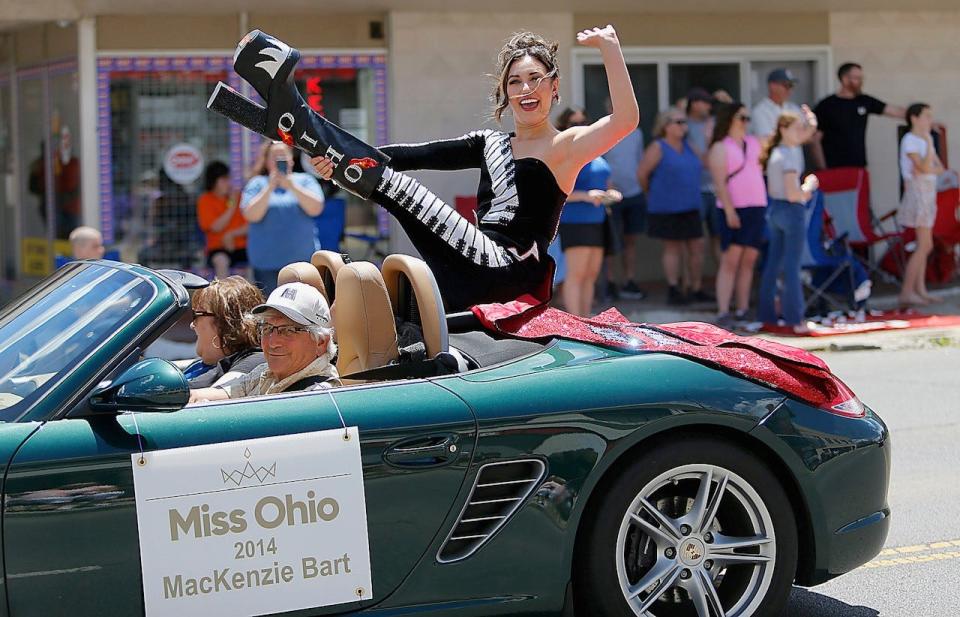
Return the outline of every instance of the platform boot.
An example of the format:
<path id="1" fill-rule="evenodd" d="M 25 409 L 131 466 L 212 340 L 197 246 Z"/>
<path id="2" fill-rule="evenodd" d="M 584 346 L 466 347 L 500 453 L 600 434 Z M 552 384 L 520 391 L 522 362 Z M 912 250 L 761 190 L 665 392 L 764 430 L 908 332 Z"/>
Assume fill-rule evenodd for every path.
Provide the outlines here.
<path id="1" fill-rule="evenodd" d="M 357 138 L 311 109 L 297 90 L 293 77 L 294 69 L 301 56 L 298 50 L 258 30 L 253 30 L 241 40 L 234 55 L 234 70 L 252 86 L 266 103 L 266 108 L 244 96 L 223 82 L 218 83 L 208 103 L 207 107 L 270 139 L 278 140 L 307 152 L 311 156 L 326 156 L 334 162 L 333 180 L 340 186 L 366 200 L 377 187 L 390 158 L 374 147 Z"/>

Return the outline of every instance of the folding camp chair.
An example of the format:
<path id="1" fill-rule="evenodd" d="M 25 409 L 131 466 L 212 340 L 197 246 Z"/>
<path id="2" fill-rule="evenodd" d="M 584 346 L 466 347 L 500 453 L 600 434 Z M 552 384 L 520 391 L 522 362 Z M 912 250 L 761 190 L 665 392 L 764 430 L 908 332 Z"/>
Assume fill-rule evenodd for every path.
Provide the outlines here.
<path id="1" fill-rule="evenodd" d="M 896 208 L 879 218 L 871 210 L 870 199 L 869 174 L 865 168 L 847 167 L 821 170 L 816 172 L 824 199 L 825 208 L 838 235 L 844 236 L 855 254 L 868 269 L 871 275 L 875 274 L 889 280 L 897 278 L 879 268 L 880 256 L 889 253 L 896 247 L 902 247 L 904 243 L 904 232 L 895 223 Z M 895 231 L 885 231 L 882 227 L 884 222 L 892 220 L 895 227 Z M 876 253 L 877 244 L 882 250 Z"/>
<path id="2" fill-rule="evenodd" d="M 832 310 L 847 310 L 854 311 L 863 308 L 870 293 L 871 284 L 866 271 L 857 259 L 846 240 L 846 234 L 836 236 L 825 208 L 825 195 L 818 190 L 806 206 L 805 214 L 807 238 L 801 263 L 804 274 L 803 280 L 806 291 L 804 313 L 808 315 L 817 312 L 828 312 Z"/>

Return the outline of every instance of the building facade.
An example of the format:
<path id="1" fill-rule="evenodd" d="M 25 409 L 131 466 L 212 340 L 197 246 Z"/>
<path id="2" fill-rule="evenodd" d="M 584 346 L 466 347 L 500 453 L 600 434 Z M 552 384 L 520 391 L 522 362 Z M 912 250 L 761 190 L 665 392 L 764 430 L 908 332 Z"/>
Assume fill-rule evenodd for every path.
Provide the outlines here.
<path id="1" fill-rule="evenodd" d="M 144 0 L 92 3 L 83 11 L 71 0 L 51 0 L 29 9 L 10 9 L 0 17 L 0 275 L 7 287 L 24 285 L 52 271 L 54 254 L 68 252 L 63 239 L 78 223 L 99 227 L 124 260 L 178 267 L 193 264 L 202 245 L 192 213 L 205 164 L 217 159 L 229 164 L 237 187 L 256 161 L 261 140 L 204 108 L 217 80 L 244 87 L 230 66 L 237 40 L 255 27 L 299 47 L 304 55 L 297 78 L 310 104 L 361 137 L 376 143 L 420 141 L 456 135 L 490 125 L 489 78 L 499 45 L 514 31 L 528 28 L 560 42 L 562 103 L 580 104 L 595 118 L 603 113 L 607 85 L 598 52 L 574 45 L 577 30 L 610 22 L 617 27 L 642 111 L 642 125 L 648 136 L 655 115 L 695 86 L 726 90 L 750 106 L 765 95 L 765 76 L 773 67 L 788 67 L 801 78 L 793 100 L 812 104 L 836 89 L 835 68 L 850 60 L 864 65 L 867 92 L 896 105 L 927 101 L 948 129 L 950 151 L 955 151 L 960 114 L 951 97 L 960 76 L 960 8 L 939 0 L 921 2 L 926 8 L 903 10 L 887 0 L 887 9 L 846 10 L 827 0 L 797 13 L 795 4 L 745 1 L 701 11 L 685 0 L 659 6 L 576 2 L 523 13 L 507 2 L 477 13 L 469 3 L 388 2 L 389 10 L 365 9 L 362 2 L 338 13 L 304 12 L 302 3 L 286 0 L 272 3 L 270 12 L 241 11 L 214 1 L 200 8 L 185 2 L 168 3 L 159 14 Z M 877 117 L 869 122 L 868 147 L 874 208 L 881 213 L 897 206 L 897 122 Z M 424 172 L 421 179 L 448 201 L 475 192 L 477 173 Z M 641 250 L 640 277 L 659 278 L 658 247 Z M 395 228 L 391 248 L 405 251 L 406 245 Z M 368 204 L 350 205 L 378 216 Z"/>

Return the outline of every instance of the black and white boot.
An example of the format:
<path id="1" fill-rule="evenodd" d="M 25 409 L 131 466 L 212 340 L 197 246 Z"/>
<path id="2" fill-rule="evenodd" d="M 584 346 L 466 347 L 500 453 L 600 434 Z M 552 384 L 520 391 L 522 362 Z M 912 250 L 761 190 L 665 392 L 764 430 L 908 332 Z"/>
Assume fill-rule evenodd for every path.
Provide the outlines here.
<path id="1" fill-rule="evenodd" d="M 218 84 L 207 106 L 250 129 L 271 139 L 276 139 L 305 151 L 312 156 L 325 155 L 334 162 L 334 180 L 345 189 L 367 200 L 379 183 L 390 158 L 376 148 L 360 140 L 314 111 L 306 103 L 297 89 L 293 77 L 293 71 L 300 58 L 298 50 L 258 30 L 253 30 L 240 41 L 234 56 L 234 70 L 251 85 L 266 102 L 266 109 L 237 92 L 222 82 Z"/>

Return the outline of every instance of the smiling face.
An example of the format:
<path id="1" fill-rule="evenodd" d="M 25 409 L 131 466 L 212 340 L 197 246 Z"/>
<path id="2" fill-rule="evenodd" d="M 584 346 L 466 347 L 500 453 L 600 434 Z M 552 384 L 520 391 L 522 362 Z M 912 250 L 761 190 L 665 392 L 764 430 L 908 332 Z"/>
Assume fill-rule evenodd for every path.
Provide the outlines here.
<path id="1" fill-rule="evenodd" d="M 327 343 L 323 341 L 319 344 L 315 342 L 312 335 L 304 329 L 295 332 L 282 334 L 274 329 L 261 335 L 261 347 L 270 370 L 278 380 L 284 379 L 302 370 L 319 357 L 325 352 Z M 277 311 L 269 310 L 264 313 L 263 322 L 275 326 L 290 326 L 296 328 L 305 328 L 299 324 Z"/>
<path id="2" fill-rule="evenodd" d="M 542 123 L 548 119 L 558 84 L 557 80 L 542 62 L 528 55 L 514 61 L 507 70 L 505 91 L 509 99 L 509 104 L 518 125 L 533 125 Z"/>

